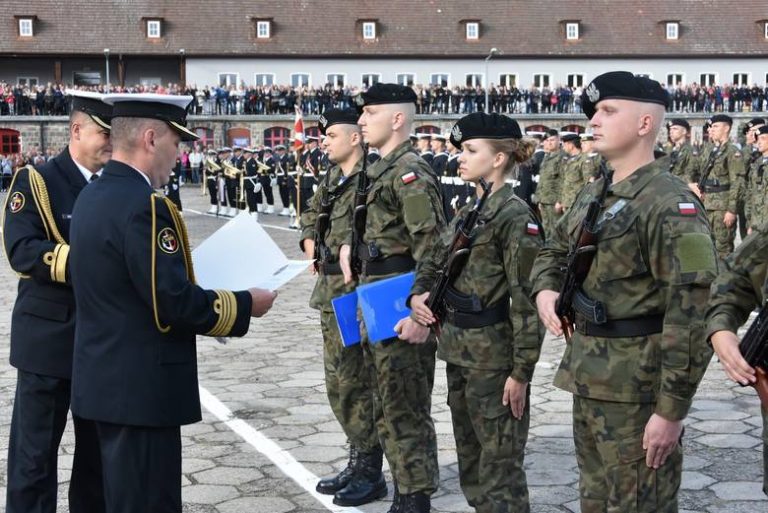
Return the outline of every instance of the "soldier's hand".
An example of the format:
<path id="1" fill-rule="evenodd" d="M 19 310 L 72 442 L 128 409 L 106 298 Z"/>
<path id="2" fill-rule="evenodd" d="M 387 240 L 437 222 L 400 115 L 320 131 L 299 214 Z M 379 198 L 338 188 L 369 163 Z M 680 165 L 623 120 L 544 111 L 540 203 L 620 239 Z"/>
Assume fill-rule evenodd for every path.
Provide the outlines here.
<path id="1" fill-rule="evenodd" d="M 426 301 L 431 293 L 427 292 L 426 293 L 411 296 L 410 305 L 411 311 L 411 317 L 424 326 L 428 326 L 437 321 L 432 312 L 426 304 Z"/>
<path id="2" fill-rule="evenodd" d="M 729 228 L 733 226 L 736 222 L 737 218 L 736 214 L 732 213 L 733 212 L 726 211 L 723 218 L 723 222 L 725 226 Z"/>
<path id="3" fill-rule="evenodd" d="M 314 260 L 314 255 L 315 243 L 313 239 L 304 239 L 303 243 L 304 253 L 308 260 Z M 310 266 L 310 270 L 313 275 L 318 273 L 314 265 Z"/>
<path id="4" fill-rule="evenodd" d="M 701 199 L 702 195 L 697 183 L 689 183 L 688 186 L 691 191 L 699 198 Z"/>
<path id="5" fill-rule="evenodd" d="M 744 359 L 739 350 L 739 338 L 735 333 L 726 330 L 722 330 L 714 333 L 711 337 L 712 346 L 717 354 L 726 373 L 730 379 L 743 385 L 747 385 L 756 382 L 756 376 L 755 371 Z"/>
<path id="6" fill-rule="evenodd" d="M 521 420 L 523 416 L 525 408 L 528 383 L 526 382 L 521 383 L 509 376 L 505 382 L 502 400 L 503 405 L 509 406 L 514 418 Z"/>
<path id="7" fill-rule="evenodd" d="M 562 204 L 558 201 L 555 205 L 554 208 L 555 212 L 559 214 L 563 213 L 563 211 L 564 209 Z"/>
<path id="8" fill-rule="evenodd" d="M 345 284 L 350 284 L 353 280 L 353 273 L 351 267 L 351 245 L 345 244 L 340 247 L 339 256 L 339 261 Z"/>
<path id="9" fill-rule="evenodd" d="M 549 332 L 556 336 L 560 336 L 563 334 L 561 322 L 555 312 L 555 304 L 560 292 L 549 290 L 541 290 L 536 296 L 536 304 L 539 316 L 542 321 Z"/>
<path id="10" fill-rule="evenodd" d="M 421 344 L 426 342 L 430 332 L 429 328 L 420 324 L 409 317 L 399 320 L 394 329 L 397 334 L 399 339 L 406 341 L 413 344 Z"/>
<path id="11" fill-rule="evenodd" d="M 752 227 L 749 227 L 747 230 L 747 235 L 751 235 L 753 230 Z"/>
<path id="12" fill-rule="evenodd" d="M 669 456 L 674 451 L 678 444 L 683 427 L 682 421 L 670 421 L 654 413 L 650 418 L 645 428 L 643 439 L 643 449 L 646 450 L 646 465 L 651 468 L 656 469 L 660 468 Z"/>
<path id="13" fill-rule="evenodd" d="M 260 317 L 266 314 L 270 310 L 277 295 L 277 291 L 273 291 L 257 288 L 248 289 L 252 298 L 251 317 Z"/>

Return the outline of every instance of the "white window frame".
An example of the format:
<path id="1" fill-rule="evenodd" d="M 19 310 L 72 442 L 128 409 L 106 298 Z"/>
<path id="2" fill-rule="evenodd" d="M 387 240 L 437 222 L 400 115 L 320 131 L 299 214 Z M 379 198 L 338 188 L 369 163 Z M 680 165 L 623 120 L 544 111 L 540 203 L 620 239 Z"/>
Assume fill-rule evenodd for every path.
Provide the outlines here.
<path id="1" fill-rule="evenodd" d="M 466 40 L 479 40 L 479 22 L 467 22 L 466 25 L 465 30 Z"/>
<path id="2" fill-rule="evenodd" d="M 749 72 L 736 72 L 732 73 L 732 78 L 735 78 L 735 75 L 746 75 L 746 82 L 743 84 L 737 84 L 740 86 L 744 85 L 745 86 L 749 86 L 752 82 L 752 74 Z M 731 82 L 735 85 L 737 85 L 735 79 Z"/>
<path id="3" fill-rule="evenodd" d="M 580 22 L 566 22 L 566 40 L 578 40 L 580 33 Z"/>
<path id="4" fill-rule="evenodd" d="M 157 39 L 161 38 L 161 20 L 147 20 L 147 38 L 153 39 Z M 156 29 L 156 32 L 153 30 Z"/>
<path id="5" fill-rule="evenodd" d="M 377 72 L 366 72 L 361 74 L 360 82 L 361 86 L 364 85 L 364 81 L 366 76 L 373 76 L 377 77 L 377 82 L 382 82 L 382 74 Z M 368 87 L 369 87 L 374 84 L 369 84 Z"/>
<path id="6" fill-rule="evenodd" d="M 256 37 L 259 39 L 267 39 L 271 37 L 271 21 L 267 20 L 258 20 L 256 23 Z"/>
<path id="7" fill-rule="evenodd" d="M 254 80 L 253 85 L 256 86 L 266 86 L 264 85 L 270 86 L 276 84 L 276 74 L 272 73 L 255 72 L 254 75 Z M 271 77 L 271 84 L 259 84 L 257 78 L 258 76 L 262 76 Z"/>
<path id="8" fill-rule="evenodd" d="M 19 37 L 32 37 L 34 34 L 34 27 L 33 29 L 34 24 L 32 18 L 21 18 L 18 20 L 19 26 Z"/>
<path id="9" fill-rule="evenodd" d="M 498 78 L 498 84 L 501 85 L 502 80 L 502 77 L 514 77 L 514 84 L 513 86 L 509 84 L 505 84 L 505 87 L 509 88 L 512 87 L 518 87 L 519 89 L 519 83 L 520 78 L 518 73 L 499 73 Z"/>
<path id="10" fill-rule="evenodd" d="M 292 86 L 294 81 L 294 77 L 302 76 L 306 76 L 307 78 L 307 82 L 306 87 L 311 87 L 312 81 L 312 77 L 311 73 L 305 72 L 299 72 L 295 73 L 291 73 L 290 77 Z M 302 85 L 298 85 L 294 87 L 302 87 Z"/>
<path id="11" fill-rule="evenodd" d="M 666 29 L 665 36 L 667 40 L 679 40 L 679 22 L 666 22 Z"/>
<path id="12" fill-rule="evenodd" d="M 676 87 L 678 86 L 678 82 L 677 82 L 670 84 L 669 81 L 670 77 L 675 76 L 680 76 L 681 80 L 679 82 L 680 85 L 686 85 L 686 78 L 685 73 L 679 72 L 671 72 L 666 74 L 666 83 L 665 81 L 666 86 L 671 86 Z"/>
<path id="13" fill-rule="evenodd" d="M 325 74 L 325 84 L 331 84 L 334 88 L 340 86 L 336 83 L 331 81 L 328 77 L 335 76 L 341 76 L 343 79 L 343 83 L 340 87 L 344 87 L 348 85 L 347 73 L 337 72 L 329 72 Z"/>
<path id="14" fill-rule="evenodd" d="M 451 87 L 451 74 L 446 72 L 434 72 L 429 74 L 429 86 L 433 85 L 433 77 L 438 76 L 445 76 L 446 78 L 446 84 L 448 84 L 444 87 Z"/>
<path id="15" fill-rule="evenodd" d="M 647 78 L 652 79 L 654 78 L 652 73 L 632 73 L 636 76 L 639 77 L 643 77 Z"/>
<path id="16" fill-rule="evenodd" d="M 376 22 L 372 21 L 362 22 L 362 36 L 364 40 L 375 40 L 377 31 Z"/>
<path id="17" fill-rule="evenodd" d="M 486 87 L 485 82 L 485 77 L 483 73 L 465 73 L 463 82 L 466 87 L 470 87 L 474 88 L 478 86 L 484 88 Z M 478 81 L 470 85 L 467 85 L 467 77 L 477 77 Z M 472 82 L 475 82 L 474 78 Z"/>
<path id="18" fill-rule="evenodd" d="M 699 73 L 699 85 L 704 86 L 708 86 L 706 87 L 713 86 L 719 84 L 719 74 L 714 72 L 703 72 Z M 714 82 L 712 83 L 705 84 L 701 79 L 703 75 L 712 75 L 714 78 Z"/>
<path id="19" fill-rule="evenodd" d="M 534 73 L 533 76 L 533 82 L 532 80 L 533 85 L 539 89 L 544 89 L 542 88 L 547 87 L 551 88 L 553 83 L 553 81 L 552 77 L 553 77 L 552 73 Z M 537 80 L 536 80 L 538 76 L 544 77 L 548 77 L 548 83 L 547 85 L 539 84 L 536 83 Z"/>
<path id="20" fill-rule="evenodd" d="M 221 77 L 224 75 L 233 75 L 237 78 L 236 79 L 234 83 L 225 84 L 224 86 L 228 88 L 231 84 L 237 87 L 240 82 L 240 74 L 237 72 L 220 72 L 218 73 L 217 74 L 217 84 L 221 85 Z"/>
<path id="21" fill-rule="evenodd" d="M 570 87 L 581 87 L 583 88 L 586 82 L 586 75 L 583 73 L 568 73 L 566 76 L 566 84 Z M 569 83 L 572 76 L 575 77 L 580 77 L 580 81 L 581 83 L 577 85 L 572 85 Z"/>
<path id="22" fill-rule="evenodd" d="M 36 87 L 39 83 L 39 77 L 33 76 L 18 76 L 17 79 L 16 84 L 20 84 L 22 80 L 24 80 L 26 85 L 32 87 Z M 35 83 L 34 85 L 30 85 L 31 80 L 32 81 L 36 82 Z"/>
<path id="23" fill-rule="evenodd" d="M 417 74 L 412 72 L 396 72 L 395 75 L 395 79 L 398 84 L 407 86 L 414 85 L 417 83 Z M 407 84 L 407 80 L 403 83 L 401 84 L 399 79 L 401 75 L 404 76 L 410 76 L 411 78 L 411 84 Z"/>

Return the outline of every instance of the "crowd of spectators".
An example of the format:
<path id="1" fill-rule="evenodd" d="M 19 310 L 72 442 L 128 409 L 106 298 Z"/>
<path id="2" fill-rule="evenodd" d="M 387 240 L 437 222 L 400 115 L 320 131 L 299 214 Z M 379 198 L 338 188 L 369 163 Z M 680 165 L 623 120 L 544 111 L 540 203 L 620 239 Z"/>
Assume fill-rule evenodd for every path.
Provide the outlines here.
<path id="1" fill-rule="evenodd" d="M 190 107 L 190 113 L 201 115 L 260 115 L 293 114 L 297 105 L 305 115 L 320 114 L 330 108 L 345 108 L 353 105 L 353 97 L 360 92 L 360 88 L 325 85 L 321 87 L 294 87 L 282 85 L 256 86 L 186 86 L 170 83 L 166 85 L 111 87 L 109 92 L 148 92 L 191 95 L 195 98 Z M 668 87 L 672 101 L 668 110 L 678 113 L 715 112 L 762 112 L 768 110 L 768 86 L 702 86 L 695 84 Z M 581 113 L 580 99 L 581 88 L 564 86 L 519 88 L 491 85 L 488 96 L 490 111 L 511 114 L 568 113 Z M 54 84 L 31 86 L 0 83 L 0 115 L 65 115 L 68 109 L 65 91 L 69 86 Z M 428 86 L 414 85 L 418 100 L 417 111 L 421 114 L 463 114 L 485 110 L 485 90 L 481 87 L 450 87 L 439 85 Z M 104 86 L 78 86 L 73 88 L 104 92 Z"/>

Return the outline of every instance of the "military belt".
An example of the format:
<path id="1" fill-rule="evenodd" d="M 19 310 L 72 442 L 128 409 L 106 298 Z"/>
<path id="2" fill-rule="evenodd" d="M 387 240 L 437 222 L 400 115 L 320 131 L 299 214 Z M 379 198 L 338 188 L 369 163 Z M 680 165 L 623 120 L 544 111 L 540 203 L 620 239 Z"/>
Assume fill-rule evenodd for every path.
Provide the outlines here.
<path id="1" fill-rule="evenodd" d="M 386 258 L 375 260 L 363 260 L 362 265 L 363 266 L 362 273 L 365 276 L 373 276 L 409 272 L 415 269 L 416 263 L 414 259 L 409 255 L 394 255 Z"/>
<path id="2" fill-rule="evenodd" d="M 575 328 L 581 335 L 588 336 L 610 338 L 622 338 L 646 336 L 663 332 L 664 314 L 652 315 L 629 319 L 608 320 L 602 324 L 596 324 L 589 321 L 582 315 L 576 312 L 575 319 Z"/>
<path id="3" fill-rule="evenodd" d="M 509 298 L 506 297 L 493 305 L 485 309 L 474 312 L 465 312 L 454 309 L 447 304 L 443 320 L 459 328 L 465 329 L 480 328 L 493 325 L 502 322 L 508 321 L 509 317 Z"/>
<path id="4" fill-rule="evenodd" d="M 325 275 L 339 275 L 343 274 L 341 268 L 339 261 L 332 263 L 320 263 L 319 270 L 320 274 Z"/>

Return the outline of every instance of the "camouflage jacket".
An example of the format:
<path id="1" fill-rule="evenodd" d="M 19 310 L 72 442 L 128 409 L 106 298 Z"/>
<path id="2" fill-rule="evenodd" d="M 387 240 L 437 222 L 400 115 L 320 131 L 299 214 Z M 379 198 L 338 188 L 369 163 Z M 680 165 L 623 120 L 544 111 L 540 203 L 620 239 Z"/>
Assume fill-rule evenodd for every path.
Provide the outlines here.
<path id="1" fill-rule="evenodd" d="M 358 174 L 362 165 L 360 160 L 348 177 L 344 177 L 339 166 L 333 166 L 328 172 L 328 181 L 322 180 L 308 207 L 301 215 L 301 224 L 302 228 L 300 245 L 303 251 L 303 244 L 305 240 L 314 238 L 316 220 L 321 208 L 321 200 L 327 197 L 333 201 L 329 226 L 325 235 L 325 246 L 330 250 L 330 257 L 329 262 L 334 263 L 338 262 L 339 247 L 347 240 L 351 231 L 352 214 Z M 325 275 L 321 273 L 318 277 L 309 304 L 313 308 L 328 312 L 332 311 L 331 300 L 354 290 L 356 286 L 355 282 L 345 285 L 343 275 Z"/>
<path id="2" fill-rule="evenodd" d="M 509 318 L 505 322 L 480 328 L 463 329 L 447 322 L 443 324 L 437 356 L 447 362 L 468 368 L 510 370 L 510 376 L 521 382 L 530 382 L 539 355 L 544 333 L 535 308 L 529 298 L 530 291 L 529 272 L 543 240 L 537 220 L 525 202 L 513 194 L 511 184 L 506 184 L 490 196 L 472 237 L 471 252 L 466 264 L 452 285 L 460 293 L 477 296 L 484 309 L 501 301 L 511 301 Z M 467 205 L 461 209 L 434 248 L 431 257 L 420 262 L 412 293 L 419 294 L 430 290 L 437 272 L 442 268 L 448 256 L 448 250 L 459 222 L 467 215 L 473 205 Z"/>
<path id="3" fill-rule="evenodd" d="M 540 166 L 539 177 L 539 181 L 536 192 L 539 203 L 546 204 L 555 204 L 560 200 L 560 196 L 562 184 L 562 169 L 568 156 L 562 149 L 557 151 L 545 154 Z"/>
<path id="4" fill-rule="evenodd" d="M 712 186 L 725 187 L 729 189 L 722 192 L 709 192 L 703 191 L 703 203 L 708 211 L 720 211 L 737 212 L 737 204 L 742 198 L 745 186 L 744 179 L 746 171 L 741 151 L 734 144 L 726 143 L 717 147 L 712 145 L 705 151 L 700 156 L 697 180 L 705 172 L 711 155 L 714 150 L 718 152 L 714 159 L 714 164 L 708 176 L 707 185 Z"/>
<path id="5" fill-rule="evenodd" d="M 735 333 L 744 324 L 755 307 L 763 304 L 766 298 L 766 292 L 768 272 L 768 226 L 762 225 L 746 238 L 738 248 L 726 258 L 723 264 L 724 268 L 712 284 L 710 291 L 709 307 L 707 313 L 707 340 L 717 331 L 726 330 Z"/>
<path id="6" fill-rule="evenodd" d="M 748 175 L 748 183 L 745 194 L 745 213 L 748 220 L 748 226 L 755 229 L 768 222 L 768 156 L 760 156 L 752 162 Z"/>
<path id="7" fill-rule="evenodd" d="M 590 178 L 594 177 L 596 171 L 599 167 L 599 157 L 592 157 L 584 152 L 569 158 L 563 168 L 563 173 L 562 188 L 560 196 L 560 201 L 565 209 L 570 208 L 573 204 L 576 197 L 585 184 L 589 182 Z M 594 165 L 597 161 L 597 166 Z"/>
<path id="8" fill-rule="evenodd" d="M 586 295 L 605 304 L 608 320 L 631 319 L 654 315 L 663 315 L 662 333 L 633 338 L 584 336 L 576 332 L 568 345 L 555 379 L 555 385 L 580 396 L 610 401 L 656 403 L 655 412 L 668 419 L 675 420 L 686 416 L 694 393 L 711 357 L 711 351 L 703 337 L 705 307 L 709 286 L 717 272 L 717 258 L 705 212 L 693 193 L 678 179 L 668 173 L 669 163 L 667 156 L 646 165 L 621 182 L 612 185 L 604 207 L 610 214 L 602 218 L 598 236 L 597 253 L 583 286 Z M 590 200 L 598 194 L 602 183 L 601 179 L 585 187 L 572 208 L 561 220 L 541 251 L 532 271 L 533 295 L 544 289 L 560 291 L 569 248 L 573 245 Z"/>
<path id="9" fill-rule="evenodd" d="M 677 147 L 673 148 L 670 153 L 670 166 L 669 170 L 673 175 L 678 177 L 686 183 L 693 183 L 697 168 L 698 152 L 690 144 L 686 142 Z"/>

